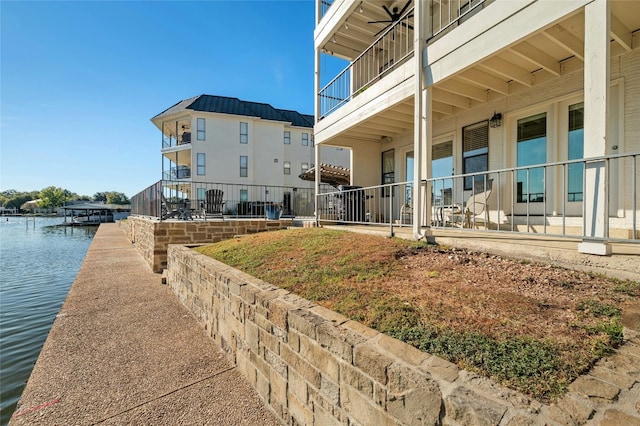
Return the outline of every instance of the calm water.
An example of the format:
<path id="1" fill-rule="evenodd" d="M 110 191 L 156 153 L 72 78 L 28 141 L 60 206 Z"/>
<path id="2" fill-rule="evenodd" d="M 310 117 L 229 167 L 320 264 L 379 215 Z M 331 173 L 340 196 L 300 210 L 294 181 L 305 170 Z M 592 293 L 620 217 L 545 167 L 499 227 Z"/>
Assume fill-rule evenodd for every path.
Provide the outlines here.
<path id="1" fill-rule="evenodd" d="M 82 263 L 97 227 L 60 227 L 52 226 L 63 222 L 63 218 L 35 218 L 35 228 L 33 221 L 24 217 L 0 217 L 0 395 L 1 411 L 0 424 L 7 424 L 50 330 L 56 315 L 59 311 Z"/>

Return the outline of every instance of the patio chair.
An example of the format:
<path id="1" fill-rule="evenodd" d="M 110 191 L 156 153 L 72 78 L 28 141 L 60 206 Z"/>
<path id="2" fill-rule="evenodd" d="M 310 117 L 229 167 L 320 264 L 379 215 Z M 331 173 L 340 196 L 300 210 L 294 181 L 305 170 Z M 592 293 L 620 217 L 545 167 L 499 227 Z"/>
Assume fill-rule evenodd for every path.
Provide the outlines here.
<path id="1" fill-rule="evenodd" d="M 177 203 L 172 203 L 166 200 L 164 193 L 161 196 L 161 219 L 163 220 L 176 217 L 180 214 L 177 208 Z"/>
<path id="2" fill-rule="evenodd" d="M 223 213 L 224 203 L 223 199 L 224 191 L 217 189 L 212 189 L 206 191 L 205 216 L 209 216 L 223 218 Z"/>
<path id="3" fill-rule="evenodd" d="M 463 211 L 459 212 L 451 212 L 444 209 L 443 214 L 446 221 L 453 224 L 460 223 L 463 228 L 471 228 L 481 223 L 488 229 L 490 224 L 489 215 L 489 200 L 492 193 L 492 183 L 493 179 L 488 179 L 486 187 L 484 186 L 484 182 L 480 182 L 480 185 L 476 185 L 472 194 L 466 201 Z"/>

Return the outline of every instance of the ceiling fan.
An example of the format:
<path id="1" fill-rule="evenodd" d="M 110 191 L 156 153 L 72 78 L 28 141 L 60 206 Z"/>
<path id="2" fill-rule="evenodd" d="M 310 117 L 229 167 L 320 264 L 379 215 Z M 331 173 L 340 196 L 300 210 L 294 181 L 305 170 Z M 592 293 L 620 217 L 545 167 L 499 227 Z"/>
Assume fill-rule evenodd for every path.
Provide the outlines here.
<path id="1" fill-rule="evenodd" d="M 391 11 L 386 5 L 382 5 L 382 7 L 386 12 L 389 15 L 390 19 L 388 20 L 368 21 L 369 24 L 376 23 L 389 23 L 383 29 L 377 32 L 374 36 L 375 37 L 390 27 L 402 17 L 410 5 L 413 0 L 408 0 L 401 11 L 396 5 Z M 402 25 L 412 30 L 414 29 L 410 24 L 402 23 Z M 407 16 L 412 18 L 412 15 Z"/>

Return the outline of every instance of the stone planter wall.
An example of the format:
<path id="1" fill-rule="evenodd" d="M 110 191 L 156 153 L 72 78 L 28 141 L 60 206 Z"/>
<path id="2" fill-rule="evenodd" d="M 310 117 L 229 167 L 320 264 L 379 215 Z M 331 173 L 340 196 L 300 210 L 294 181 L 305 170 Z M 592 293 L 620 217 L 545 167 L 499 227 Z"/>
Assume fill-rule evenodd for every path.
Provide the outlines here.
<path id="1" fill-rule="evenodd" d="M 581 377 L 572 386 L 572 391 L 556 404 L 548 406 L 457 367 L 449 362 L 421 351 L 342 316 L 191 250 L 187 247 L 170 246 L 167 282 L 182 302 L 226 353 L 273 411 L 287 424 L 320 425 L 402 425 L 424 424 L 483 425 L 583 424 L 589 420 L 599 424 L 638 424 L 640 405 L 640 339 L 633 334 L 634 342 L 625 345 L 627 352 L 615 355 L 622 357 L 613 365 L 599 364 L 599 373 Z M 625 363 L 626 371 L 615 370 Z"/>
<path id="2" fill-rule="evenodd" d="M 292 220 L 265 220 L 261 219 L 247 220 L 217 220 L 203 221 L 199 220 L 187 221 L 160 221 L 150 218 L 130 216 L 126 221 L 119 221 L 120 226 L 139 252 L 148 263 L 154 272 L 162 272 L 167 266 L 167 250 L 170 244 L 195 244 L 216 242 L 236 236 L 265 231 L 281 229 L 291 225 Z"/>

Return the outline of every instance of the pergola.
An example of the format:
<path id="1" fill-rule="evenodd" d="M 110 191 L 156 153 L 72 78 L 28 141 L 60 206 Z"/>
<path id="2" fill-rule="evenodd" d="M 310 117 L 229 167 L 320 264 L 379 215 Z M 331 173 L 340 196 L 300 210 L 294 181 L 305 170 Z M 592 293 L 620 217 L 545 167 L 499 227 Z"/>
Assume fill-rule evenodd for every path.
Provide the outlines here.
<path id="1" fill-rule="evenodd" d="M 321 183 L 325 183 L 337 188 L 341 185 L 350 185 L 351 180 L 350 177 L 350 169 L 323 163 L 319 164 L 320 170 Z M 315 181 L 316 173 L 315 167 L 313 167 L 298 176 L 302 179 L 309 181 Z"/>

